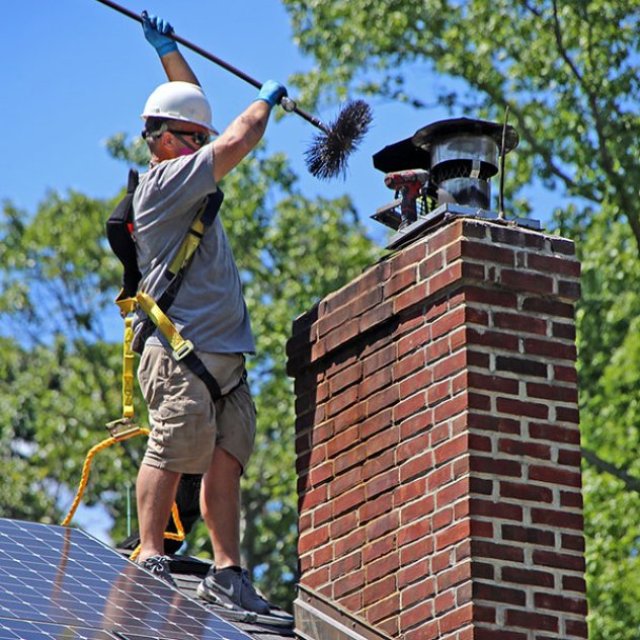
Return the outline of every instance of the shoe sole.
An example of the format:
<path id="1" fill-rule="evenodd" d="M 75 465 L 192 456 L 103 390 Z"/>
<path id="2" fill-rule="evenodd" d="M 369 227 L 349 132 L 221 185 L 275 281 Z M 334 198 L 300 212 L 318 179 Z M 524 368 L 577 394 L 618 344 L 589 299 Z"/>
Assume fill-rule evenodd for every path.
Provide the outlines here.
<path id="1" fill-rule="evenodd" d="M 197 596 L 204 600 L 213 604 L 216 604 L 228 608 L 234 605 L 231 605 L 225 602 L 218 596 L 208 591 L 203 587 L 202 583 L 199 583 L 196 589 Z"/>

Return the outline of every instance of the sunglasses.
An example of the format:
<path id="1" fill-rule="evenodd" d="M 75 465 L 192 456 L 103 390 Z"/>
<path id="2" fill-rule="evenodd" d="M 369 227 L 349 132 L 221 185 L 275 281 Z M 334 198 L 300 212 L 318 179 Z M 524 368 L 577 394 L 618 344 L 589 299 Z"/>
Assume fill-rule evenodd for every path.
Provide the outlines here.
<path id="1" fill-rule="evenodd" d="M 210 134 L 206 133 L 198 132 L 191 132 L 175 130 L 166 129 L 180 139 L 183 138 L 190 138 L 197 146 L 201 147 L 210 141 Z"/>

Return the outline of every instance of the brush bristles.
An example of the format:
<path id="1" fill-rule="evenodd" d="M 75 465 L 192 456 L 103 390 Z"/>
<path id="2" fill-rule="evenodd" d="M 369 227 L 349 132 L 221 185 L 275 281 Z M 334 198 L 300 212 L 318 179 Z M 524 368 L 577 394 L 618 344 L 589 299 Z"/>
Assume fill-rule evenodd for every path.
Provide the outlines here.
<path id="1" fill-rule="evenodd" d="M 344 108 L 329 128 L 329 133 L 317 135 L 305 155 L 307 166 L 311 174 L 320 179 L 328 179 L 340 174 L 345 178 L 347 157 L 356 148 L 367 131 L 372 120 L 372 114 L 370 108 L 364 101 L 359 100 L 350 103 Z"/>

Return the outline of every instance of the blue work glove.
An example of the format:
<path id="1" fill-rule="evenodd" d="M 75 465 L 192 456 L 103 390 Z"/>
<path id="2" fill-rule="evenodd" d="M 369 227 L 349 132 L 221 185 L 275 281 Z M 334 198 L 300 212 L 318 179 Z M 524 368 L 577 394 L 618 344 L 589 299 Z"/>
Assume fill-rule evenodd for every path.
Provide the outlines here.
<path id="1" fill-rule="evenodd" d="M 163 19 L 153 15 L 150 15 L 144 10 L 141 15 L 144 34 L 149 43 L 154 47 L 160 58 L 173 51 L 177 50 L 177 45 L 175 41 L 168 36 L 173 33 L 173 28 L 168 22 Z"/>
<path id="2" fill-rule="evenodd" d="M 263 100 L 273 107 L 280 102 L 283 97 L 287 96 L 287 90 L 285 86 L 274 80 L 267 80 L 262 86 L 256 100 Z"/>

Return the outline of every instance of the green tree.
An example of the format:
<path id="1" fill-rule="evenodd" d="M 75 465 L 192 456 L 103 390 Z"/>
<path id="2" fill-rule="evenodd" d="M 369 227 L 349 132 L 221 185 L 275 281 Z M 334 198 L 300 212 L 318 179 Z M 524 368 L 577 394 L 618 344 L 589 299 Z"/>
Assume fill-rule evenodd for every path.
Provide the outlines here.
<path id="1" fill-rule="evenodd" d="M 15 517 L 59 521 L 61 500 L 75 490 L 87 450 L 108 435 L 102 426 L 120 415 L 120 345 L 114 342 L 122 329 L 104 324 L 117 292 L 120 270 L 104 239 L 104 223 L 115 201 L 97 201 L 73 192 L 66 198 L 52 192 L 32 217 L 6 203 L 0 221 L 0 240 L 6 247 L 6 260 L 0 267 L 0 314 L 6 348 L 0 354 L 0 370 L 8 372 L 0 386 L 0 437 L 13 445 L 2 450 L 14 476 L 26 467 L 29 473 L 20 478 L 20 493 L 13 497 L 0 493 L 0 510 Z M 221 215 L 238 262 L 257 343 L 257 355 L 249 360 L 250 379 L 258 409 L 257 447 L 243 481 L 244 553 L 246 564 L 272 599 L 285 607 L 291 604 L 297 569 L 297 512 L 292 385 L 285 372 L 285 347 L 292 320 L 322 296 L 345 283 L 374 259 L 374 250 L 348 198 L 306 200 L 283 156 L 267 156 L 263 148 L 233 171 L 221 186 L 226 195 Z M 121 539 L 125 532 L 126 483 L 134 480 L 144 443 L 138 438 L 104 451 L 95 460 L 85 502 L 105 504 L 114 519 L 113 540 Z M 110 149 L 117 158 L 140 163 L 144 158 L 139 145 L 129 145 L 123 135 L 111 140 Z M 196 554 L 209 548 L 206 531 L 202 525 L 189 538 L 189 549 Z M 147 425 L 142 402 L 137 401 L 140 424 Z"/>
<path id="2" fill-rule="evenodd" d="M 518 130 L 522 142 L 508 162 L 513 166 L 506 181 L 518 196 L 509 205 L 510 214 L 531 213 L 525 186 L 556 193 L 558 203 L 550 227 L 576 240 L 583 263 L 583 295 L 578 310 L 580 397 L 585 459 L 585 501 L 591 638 L 633 640 L 640 634 L 638 550 L 640 531 L 637 400 L 639 371 L 637 326 L 640 229 L 640 209 L 638 205 L 640 125 L 640 16 L 637 0 L 492 0 L 349 0 L 282 0 L 290 15 L 297 44 L 317 63 L 312 71 L 295 79 L 310 106 L 356 94 L 404 103 L 427 112 L 434 107 L 448 107 L 452 113 L 501 121 L 508 106 L 510 122 Z M 398 131 L 397 139 L 412 133 Z"/>

